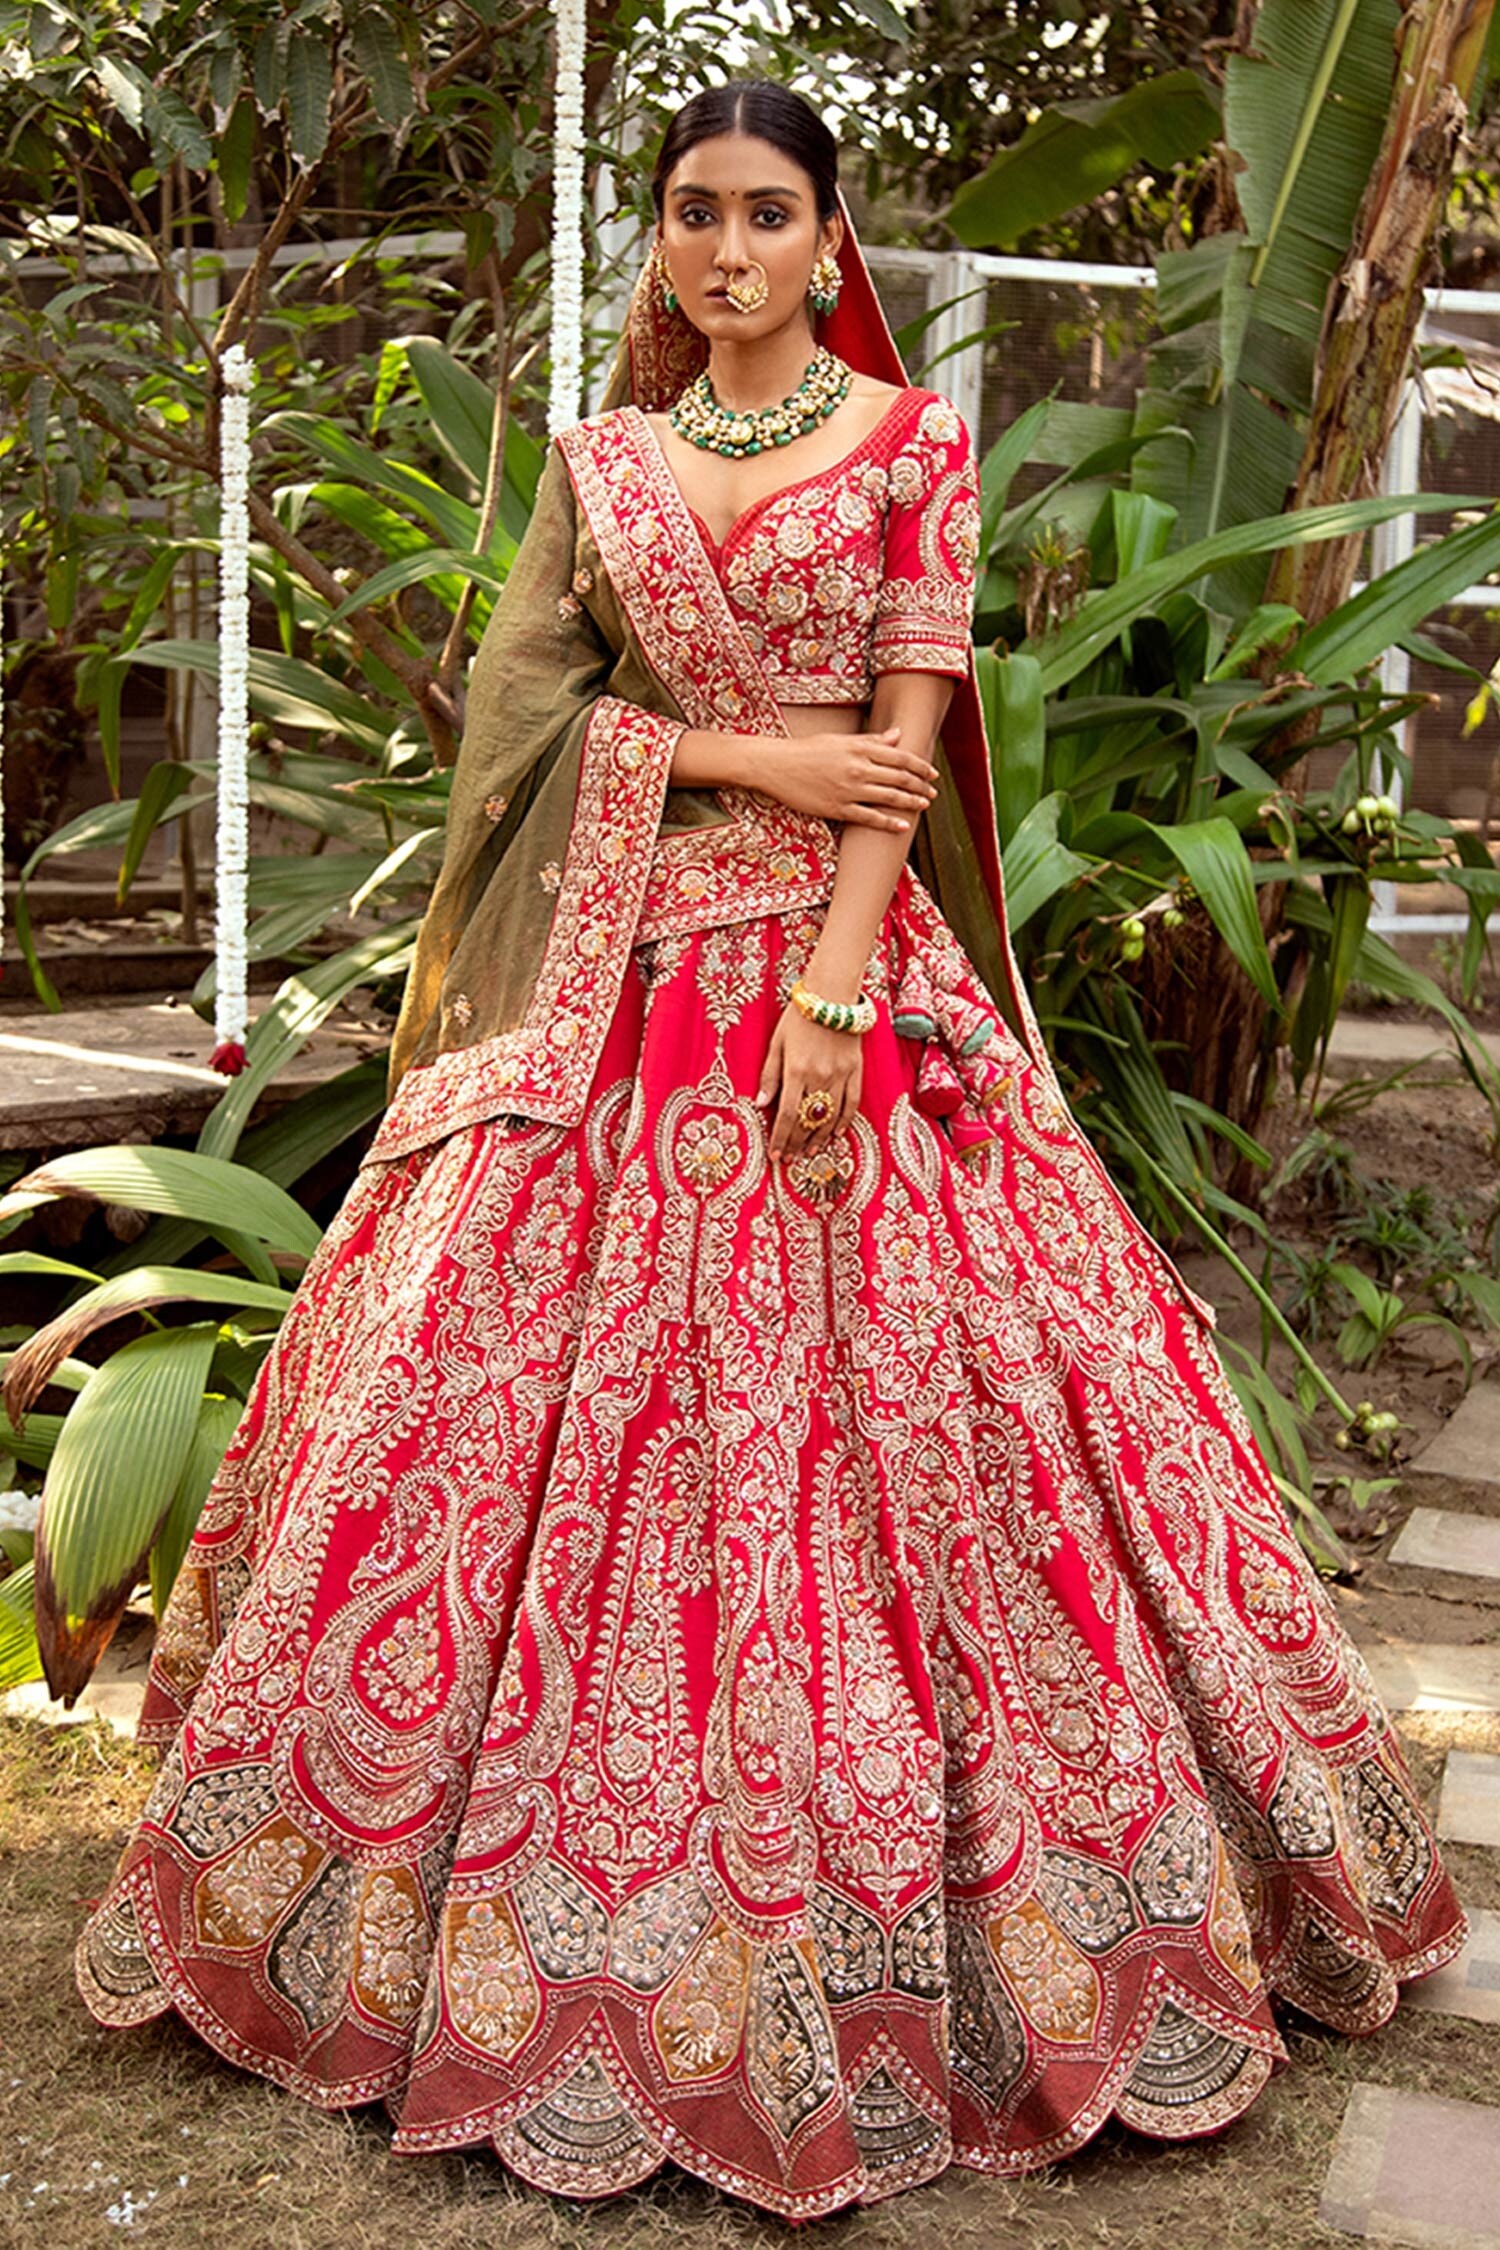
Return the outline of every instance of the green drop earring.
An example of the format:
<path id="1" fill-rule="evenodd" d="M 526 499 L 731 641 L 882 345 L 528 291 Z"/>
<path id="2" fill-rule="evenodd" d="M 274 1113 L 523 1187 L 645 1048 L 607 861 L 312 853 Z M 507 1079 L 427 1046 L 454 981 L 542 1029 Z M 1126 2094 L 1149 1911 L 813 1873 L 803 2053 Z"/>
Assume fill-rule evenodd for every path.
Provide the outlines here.
<path id="1" fill-rule="evenodd" d="M 821 253 L 813 269 L 808 292 L 810 302 L 815 313 L 822 315 L 830 314 L 837 305 L 842 276 L 837 261 L 830 251 Z"/>
<path id="2" fill-rule="evenodd" d="M 672 285 L 659 235 L 653 244 L 652 259 L 665 310 L 670 314 L 678 310 L 678 299 Z"/>

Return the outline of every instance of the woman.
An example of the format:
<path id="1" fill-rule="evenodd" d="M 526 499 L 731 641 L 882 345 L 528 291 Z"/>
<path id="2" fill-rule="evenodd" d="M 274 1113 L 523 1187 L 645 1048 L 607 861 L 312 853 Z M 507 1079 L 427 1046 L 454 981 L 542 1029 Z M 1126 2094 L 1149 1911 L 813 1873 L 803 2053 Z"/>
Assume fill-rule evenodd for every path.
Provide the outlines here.
<path id="1" fill-rule="evenodd" d="M 1349 2032 L 1386 2021 L 1399 1983 L 1451 1958 L 1464 1925 L 1370 1680 L 1293 1541 L 1192 1298 L 1118 1197 L 1064 1107 L 1004 941 L 992 803 L 969 637 L 979 514 L 971 445 L 949 401 L 905 382 L 837 192 L 833 140 L 797 96 L 760 84 L 699 94 L 669 127 L 654 184 L 661 231 L 633 302 L 608 407 L 550 448 L 530 529 L 476 663 L 446 845 L 395 1037 L 391 1107 L 256 1386 L 163 1621 L 141 1733 L 169 1753 L 141 1824 L 77 1951 L 82 1993 L 103 2022 L 132 2024 L 174 2007 L 222 2053 L 331 2108 L 387 2098 L 402 2151 L 489 2141 L 525 2179 L 578 2197 L 611 2194 L 675 2161 L 766 2209 L 804 2219 L 966 2166 L 1013 2175 L 1075 2149 L 1111 2115 L 1164 2138 L 1212 2131 L 1245 2109 L 1282 2055 L 1271 1994 Z"/>

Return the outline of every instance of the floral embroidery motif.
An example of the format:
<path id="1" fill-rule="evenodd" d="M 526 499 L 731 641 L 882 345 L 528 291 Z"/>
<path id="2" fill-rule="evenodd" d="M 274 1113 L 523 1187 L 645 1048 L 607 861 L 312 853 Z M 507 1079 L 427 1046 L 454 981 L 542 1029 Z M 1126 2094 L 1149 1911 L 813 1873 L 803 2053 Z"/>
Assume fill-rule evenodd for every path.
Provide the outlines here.
<path id="1" fill-rule="evenodd" d="M 423 1992 L 429 1946 L 425 1918 L 414 1895 L 413 1879 L 405 1873 L 377 1873 L 366 1885 L 358 1909 L 354 1984 L 361 2000 L 371 2012 L 394 2026 L 404 2026 L 414 2020 Z"/>
<path id="2" fill-rule="evenodd" d="M 493 822 L 500 822 L 509 806 L 509 798 L 501 794 L 493 794 L 485 800 L 483 809 L 487 818 Z"/>
<path id="3" fill-rule="evenodd" d="M 398 1721 L 409 1721 L 431 1708 L 440 1691 L 439 1663 L 441 1638 L 435 1590 L 414 1610 L 396 1616 L 383 1639 L 371 1649 L 362 1668 L 366 1689 L 380 1708 Z"/>
<path id="4" fill-rule="evenodd" d="M 208 1870 L 196 1895 L 198 1933 L 202 1941 L 218 1948 L 237 1949 L 256 1947 L 264 1941 L 309 1878 L 318 1856 L 306 1838 L 283 1820 L 241 1846 L 225 1862 Z"/>
<path id="5" fill-rule="evenodd" d="M 679 1133 L 676 1158 L 678 1169 L 698 1193 L 708 1193 L 720 1186 L 738 1170 L 743 1160 L 744 1144 L 742 1130 L 726 1117 L 698 1117 L 685 1122 Z"/>
<path id="6" fill-rule="evenodd" d="M 747 1942 L 718 1923 L 706 1936 L 693 1958 L 679 1973 L 653 2009 L 652 2037 L 670 2078 L 677 2082 L 711 2077 L 731 2064 L 739 2050 L 749 1997 L 751 1954 Z"/>
<path id="7" fill-rule="evenodd" d="M 980 523 L 977 476 L 966 428 L 950 402 L 912 388 L 846 461 L 750 508 L 716 549 L 700 518 L 691 519 L 713 554 L 729 603 L 779 703 L 866 702 L 878 671 L 919 667 L 962 676 L 968 666 Z"/>
<path id="8" fill-rule="evenodd" d="M 540 1995 L 509 1909 L 499 1900 L 477 1902 L 453 1915 L 444 1979 L 453 2022 L 461 2035 L 475 2045 L 507 2057 L 519 2049 L 540 2015 Z"/>

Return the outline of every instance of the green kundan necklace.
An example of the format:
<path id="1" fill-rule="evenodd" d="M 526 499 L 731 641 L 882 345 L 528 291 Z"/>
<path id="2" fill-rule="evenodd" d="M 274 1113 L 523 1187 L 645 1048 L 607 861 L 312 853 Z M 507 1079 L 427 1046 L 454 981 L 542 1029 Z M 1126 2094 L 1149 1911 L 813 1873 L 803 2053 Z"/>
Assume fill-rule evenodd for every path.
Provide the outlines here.
<path id="1" fill-rule="evenodd" d="M 724 406 L 715 396 L 706 367 L 667 412 L 670 428 L 694 445 L 735 459 L 787 444 L 823 423 L 849 393 L 853 370 L 825 346 L 819 343 L 796 391 L 776 405 L 759 410 L 737 411 Z"/>

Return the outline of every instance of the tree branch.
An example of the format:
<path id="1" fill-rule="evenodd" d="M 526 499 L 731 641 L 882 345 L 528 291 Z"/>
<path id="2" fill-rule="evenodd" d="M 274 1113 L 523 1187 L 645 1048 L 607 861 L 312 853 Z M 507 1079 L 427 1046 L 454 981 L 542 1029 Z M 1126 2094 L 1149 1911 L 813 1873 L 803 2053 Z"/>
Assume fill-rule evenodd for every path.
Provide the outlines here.
<path id="1" fill-rule="evenodd" d="M 412 655 L 367 609 L 357 608 L 346 618 L 353 637 L 399 679 L 416 705 L 439 765 L 452 764 L 457 751 L 454 729 L 457 715 L 450 695 L 428 664 Z M 288 531 L 262 497 L 252 493 L 249 500 L 250 519 L 259 537 L 291 567 L 312 590 L 336 609 L 347 599 L 346 591 L 329 568 Z"/>

